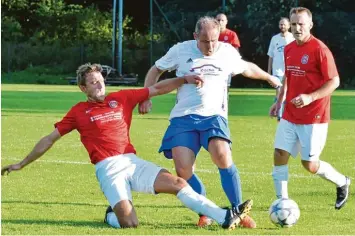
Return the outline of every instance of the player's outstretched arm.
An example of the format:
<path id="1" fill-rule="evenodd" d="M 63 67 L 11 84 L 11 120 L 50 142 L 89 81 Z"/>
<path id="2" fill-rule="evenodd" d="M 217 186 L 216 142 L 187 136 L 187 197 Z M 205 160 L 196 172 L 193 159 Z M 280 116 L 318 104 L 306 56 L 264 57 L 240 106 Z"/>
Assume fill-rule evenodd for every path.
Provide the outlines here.
<path id="1" fill-rule="evenodd" d="M 202 87 L 203 83 L 203 80 L 200 75 L 189 75 L 185 76 L 176 78 L 168 79 L 161 81 L 158 83 L 154 85 L 149 87 L 149 97 L 151 97 L 168 93 L 176 89 L 182 85 L 186 83 L 190 84 L 194 84 L 198 87 Z"/>
<path id="2" fill-rule="evenodd" d="M 164 71 L 159 69 L 154 65 L 149 70 L 145 78 L 144 88 L 145 87 L 149 87 L 157 83 L 161 75 Z M 150 99 L 147 100 L 142 102 L 141 102 L 138 107 L 138 112 L 141 114 L 145 114 L 149 112 L 152 106 L 152 103 Z"/>
<path id="3" fill-rule="evenodd" d="M 269 74 L 253 63 L 249 62 L 245 62 L 247 63 L 247 68 L 242 74 L 247 77 L 253 79 L 258 79 L 267 81 L 272 87 L 278 87 L 282 86 L 282 85 L 279 79 L 276 77 Z"/>
<path id="4" fill-rule="evenodd" d="M 145 80 L 144 87 L 149 87 L 157 83 L 157 82 L 164 71 L 159 69 L 154 65 L 149 69 L 149 70 L 147 74 L 146 75 Z"/>
<path id="5" fill-rule="evenodd" d="M 57 129 L 55 129 L 52 133 L 44 137 L 37 143 L 33 149 L 23 160 L 18 163 L 6 166 L 1 169 L 1 175 L 3 175 L 6 173 L 8 174 L 13 171 L 17 171 L 20 170 L 43 155 L 43 154 L 49 150 L 56 141 L 60 139 L 61 135 Z"/>

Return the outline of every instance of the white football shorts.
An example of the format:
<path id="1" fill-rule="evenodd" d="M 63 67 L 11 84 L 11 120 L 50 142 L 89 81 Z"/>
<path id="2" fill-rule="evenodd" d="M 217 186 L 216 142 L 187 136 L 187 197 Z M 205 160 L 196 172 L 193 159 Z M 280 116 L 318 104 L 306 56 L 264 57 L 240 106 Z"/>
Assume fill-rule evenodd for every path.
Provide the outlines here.
<path id="1" fill-rule="evenodd" d="M 96 176 L 99 182 L 101 189 L 112 208 L 119 202 L 123 200 L 129 200 L 132 202 L 132 191 L 155 194 L 154 185 L 155 180 L 162 168 L 152 163 L 139 158 L 139 157 L 132 153 L 113 156 L 99 162 L 95 165 L 96 172 Z"/>
<path id="2" fill-rule="evenodd" d="M 315 161 L 319 160 L 320 155 L 325 145 L 327 136 L 328 127 L 328 123 L 314 124 L 309 124 L 305 125 L 295 124 L 283 119 L 279 123 L 277 128 L 274 147 L 288 152 L 295 158 L 300 152 L 301 156 L 301 159 L 307 161 Z"/>

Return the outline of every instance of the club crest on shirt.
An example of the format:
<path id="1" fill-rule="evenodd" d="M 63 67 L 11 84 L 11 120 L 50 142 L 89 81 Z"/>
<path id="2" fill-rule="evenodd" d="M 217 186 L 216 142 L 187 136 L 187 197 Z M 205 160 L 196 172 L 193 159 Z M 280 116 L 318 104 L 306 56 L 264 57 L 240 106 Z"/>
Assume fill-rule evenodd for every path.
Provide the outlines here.
<path id="1" fill-rule="evenodd" d="M 118 106 L 118 102 L 113 100 L 109 101 L 109 106 L 112 108 L 116 108 Z"/>
<path id="2" fill-rule="evenodd" d="M 228 41 L 228 36 L 224 36 L 224 41 Z"/>
<path id="3" fill-rule="evenodd" d="M 190 72 L 192 72 L 200 74 L 209 74 L 214 75 L 219 74 L 220 71 L 222 71 L 222 69 L 212 64 L 207 64 L 197 67 L 195 67 L 190 69 Z"/>
<path id="4" fill-rule="evenodd" d="M 301 61 L 302 64 L 307 64 L 308 62 L 309 56 L 306 54 L 302 56 Z"/>

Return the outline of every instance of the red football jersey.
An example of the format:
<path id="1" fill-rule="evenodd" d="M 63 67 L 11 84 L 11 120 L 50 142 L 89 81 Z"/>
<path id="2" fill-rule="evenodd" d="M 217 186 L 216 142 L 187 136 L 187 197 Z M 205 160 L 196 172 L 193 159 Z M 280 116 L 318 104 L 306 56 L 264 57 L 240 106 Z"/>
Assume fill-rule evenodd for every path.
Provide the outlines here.
<path id="1" fill-rule="evenodd" d="M 140 89 L 122 90 L 118 92 L 111 93 L 106 96 L 103 102 L 81 102 L 72 107 L 71 109 L 61 121 L 54 125 L 62 136 L 70 132 L 75 129 L 80 133 L 81 141 L 87 150 L 91 159 L 91 163 L 95 164 L 105 158 L 121 154 L 130 153 L 137 153 L 130 141 L 130 137 L 129 133 L 132 117 L 133 110 L 137 104 L 149 98 L 149 89 L 147 88 Z"/>
<path id="2" fill-rule="evenodd" d="M 227 29 L 223 32 L 220 32 L 219 38 L 218 40 L 223 42 L 231 44 L 233 47 L 240 48 L 240 43 L 239 39 L 237 35 L 234 31 Z"/>
<path id="3" fill-rule="evenodd" d="M 326 123 L 330 121 L 330 96 L 319 99 L 302 108 L 297 108 L 293 103 L 292 105 L 291 100 L 301 94 L 310 94 L 318 89 L 331 79 L 339 75 L 338 74 L 333 55 L 325 44 L 313 36 L 311 36 L 307 42 L 301 45 L 297 45 L 296 40 L 286 46 L 284 51 L 285 61 L 285 73 L 287 80 L 287 86 L 285 110 L 282 118 L 296 124 L 303 124 Z"/>

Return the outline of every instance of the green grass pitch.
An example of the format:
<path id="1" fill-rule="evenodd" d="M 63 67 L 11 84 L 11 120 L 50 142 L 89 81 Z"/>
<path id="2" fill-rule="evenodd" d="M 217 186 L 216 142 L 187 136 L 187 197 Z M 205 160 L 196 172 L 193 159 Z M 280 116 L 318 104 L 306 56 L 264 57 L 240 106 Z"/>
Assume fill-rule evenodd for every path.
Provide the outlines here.
<path id="1" fill-rule="evenodd" d="M 233 143 L 233 158 L 240 172 L 244 199 L 251 198 L 255 201 L 251 214 L 257 223 L 257 229 L 253 230 L 239 228 L 233 231 L 226 231 L 215 225 L 202 229 L 196 227 L 197 215 L 181 205 L 173 195 L 161 194 L 157 196 L 133 193 L 133 197 L 140 224 L 137 229 L 113 229 L 103 223 L 104 214 L 107 202 L 100 190 L 94 172 L 94 166 L 89 163 L 89 159 L 76 131 L 64 137 L 55 144 L 53 148 L 37 161 L 18 172 L 14 172 L 1 178 L 1 234 L 14 235 L 46 235 L 51 234 L 62 235 L 153 234 L 192 234 L 205 235 L 209 234 L 268 235 L 326 235 L 355 234 L 355 191 L 351 191 L 350 199 L 346 206 L 339 211 L 334 210 L 335 194 L 335 186 L 306 172 L 300 164 L 300 158 L 290 160 L 289 196 L 299 204 L 301 215 L 298 222 L 293 228 L 283 229 L 275 227 L 268 218 L 268 208 L 275 198 L 271 175 L 273 155 L 273 141 L 277 122 L 266 115 L 275 95 L 273 90 L 249 90 L 233 89 L 230 94 L 229 111 L 229 120 Z M 74 104 L 86 98 L 76 86 L 2 85 L 1 166 L 21 161 L 40 138 L 53 130 L 53 126 Z M 332 99 L 332 120 L 330 124 L 327 142 L 321 158 L 330 163 L 337 169 L 351 178 L 355 188 L 355 91 L 336 91 Z M 138 115 L 136 110 L 132 121 L 131 138 L 137 150 L 138 156 L 161 165 L 174 173 L 173 163 L 157 153 L 163 135 L 168 124 L 168 116 L 175 99 L 175 93 L 153 98 L 153 113 L 144 116 Z M 213 164 L 207 152 L 203 150 L 197 157 L 197 172 L 207 188 L 207 196 L 221 206 L 228 206 L 228 201 L 221 187 L 217 169 Z M 121 88 L 116 87 L 106 87 L 110 92 Z"/>

